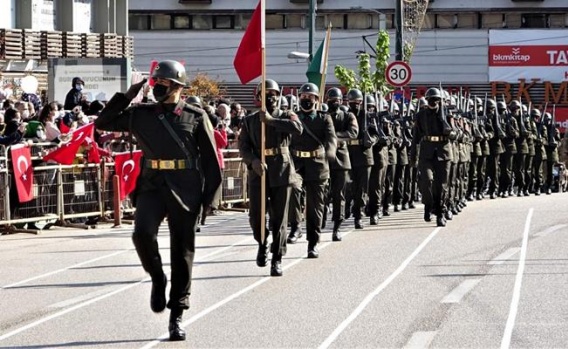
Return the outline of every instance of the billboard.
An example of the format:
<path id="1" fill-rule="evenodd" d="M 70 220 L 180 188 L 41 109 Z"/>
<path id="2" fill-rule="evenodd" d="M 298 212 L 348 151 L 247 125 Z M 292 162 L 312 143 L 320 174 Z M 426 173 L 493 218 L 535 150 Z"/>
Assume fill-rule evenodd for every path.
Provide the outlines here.
<path id="1" fill-rule="evenodd" d="M 543 30 L 532 29 L 528 30 L 491 30 L 489 34 L 489 54 L 488 61 L 490 82 L 499 81 L 515 83 L 522 79 L 530 80 L 535 79 L 557 83 L 568 81 L 568 43 L 567 39 L 568 32 L 564 30 Z"/>
<path id="2" fill-rule="evenodd" d="M 67 94 L 72 87 L 72 79 L 79 76 L 85 83 L 83 93 L 89 101 L 98 100 L 103 101 L 107 101 L 117 92 L 126 92 L 129 85 L 131 72 L 129 59 L 125 58 L 96 58 L 64 59 L 57 58 L 48 60 L 48 82 L 49 100 L 63 103 Z"/>

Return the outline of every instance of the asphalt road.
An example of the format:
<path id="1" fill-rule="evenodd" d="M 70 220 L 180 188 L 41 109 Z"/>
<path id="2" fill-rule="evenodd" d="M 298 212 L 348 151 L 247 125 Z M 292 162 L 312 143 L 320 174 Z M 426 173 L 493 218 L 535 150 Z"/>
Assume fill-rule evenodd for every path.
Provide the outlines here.
<path id="1" fill-rule="evenodd" d="M 179 348 L 428 348 L 568 348 L 568 197 L 565 193 L 548 196 L 487 200 L 469 203 L 468 207 L 443 229 L 423 221 L 421 208 L 397 213 L 382 219 L 377 227 L 366 226 L 364 230 L 352 230 L 352 221 L 347 222 L 343 242 L 331 242 L 330 223 L 323 236 L 320 259 L 306 259 L 307 244 L 304 238 L 290 247 L 283 261 L 284 277 L 270 278 L 268 269 L 255 266 L 256 245 L 249 230 L 247 214 L 227 212 L 211 218 L 199 234 L 190 310 L 184 314 L 183 324 L 188 336 L 187 342 L 166 342 L 168 313 L 154 314 L 149 308 L 150 282 L 140 265 L 131 241 L 131 226 L 115 229 L 102 225 L 90 230 L 50 229 L 37 236 L 22 234 L 0 236 L 0 348 Z M 169 272 L 169 241 L 167 228 L 163 225 L 159 239 L 163 260 Z"/>

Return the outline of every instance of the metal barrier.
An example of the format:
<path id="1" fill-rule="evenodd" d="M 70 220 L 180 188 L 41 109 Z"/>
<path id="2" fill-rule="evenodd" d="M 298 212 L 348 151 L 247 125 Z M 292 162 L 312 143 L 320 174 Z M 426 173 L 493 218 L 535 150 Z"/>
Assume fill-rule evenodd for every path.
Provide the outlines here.
<path id="1" fill-rule="evenodd" d="M 225 167 L 223 171 L 223 178 L 221 203 L 227 207 L 237 203 L 243 203 L 247 201 L 247 170 L 240 157 L 234 157 L 234 155 L 238 155 L 239 150 L 228 149 L 223 151 Z"/>
<path id="2" fill-rule="evenodd" d="M 8 221 L 10 217 L 9 214 L 9 177 L 7 155 L 7 148 L 3 146 L 0 146 L 0 223 Z"/>

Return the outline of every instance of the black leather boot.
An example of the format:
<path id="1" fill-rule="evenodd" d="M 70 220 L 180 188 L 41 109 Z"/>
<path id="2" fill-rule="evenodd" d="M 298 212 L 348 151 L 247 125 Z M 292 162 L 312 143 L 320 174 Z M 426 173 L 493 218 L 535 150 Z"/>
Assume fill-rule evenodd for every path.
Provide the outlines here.
<path id="1" fill-rule="evenodd" d="M 256 263 L 258 267 L 264 267 L 267 265 L 268 259 L 268 248 L 266 242 L 263 244 L 259 244 L 258 250 L 257 252 Z"/>
<path id="2" fill-rule="evenodd" d="M 271 263 L 271 268 L 270 275 L 274 277 L 281 276 L 283 275 L 283 273 L 281 265 L 281 256 L 279 255 L 273 255 L 273 257 Z"/>
<path id="3" fill-rule="evenodd" d="M 186 339 L 186 335 L 185 331 L 181 327 L 183 309 L 177 308 L 173 308 L 170 313 L 169 326 L 169 341 L 182 341 Z"/>
<path id="4" fill-rule="evenodd" d="M 427 205 L 424 208 L 424 221 L 426 222 L 430 222 L 431 220 L 431 207 Z"/>
<path id="5" fill-rule="evenodd" d="M 162 312 L 166 307 L 166 297 L 165 290 L 166 292 L 167 279 L 166 275 L 162 272 L 160 276 L 152 277 L 151 303 L 151 308 L 153 312 L 158 313 Z"/>
<path id="6" fill-rule="evenodd" d="M 333 241 L 337 242 L 342 240 L 342 238 L 341 233 L 339 229 L 342 223 L 342 222 L 340 219 L 339 221 L 335 221 L 334 224 L 332 235 L 332 241 Z"/>
<path id="7" fill-rule="evenodd" d="M 302 233 L 300 227 L 298 223 L 291 223 L 291 230 L 287 239 L 287 243 L 291 244 L 295 244 L 299 238 L 301 238 L 303 234 Z"/>

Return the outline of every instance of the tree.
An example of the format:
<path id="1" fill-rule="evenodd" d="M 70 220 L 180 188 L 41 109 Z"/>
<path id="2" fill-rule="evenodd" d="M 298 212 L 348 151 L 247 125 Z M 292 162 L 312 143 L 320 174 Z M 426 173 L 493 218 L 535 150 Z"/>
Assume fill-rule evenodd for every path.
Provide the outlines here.
<path id="1" fill-rule="evenodd" d="M 197 96 L 205 103 L 211 100 L 213 100 L 226 93 L 220 86 L 219 82 L 211 78 L 205 73 L 198 73 L 190 82 L 188 87 L 185 91 L 187 95 Z"/>

